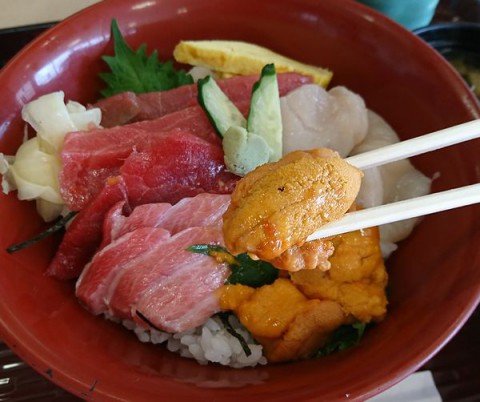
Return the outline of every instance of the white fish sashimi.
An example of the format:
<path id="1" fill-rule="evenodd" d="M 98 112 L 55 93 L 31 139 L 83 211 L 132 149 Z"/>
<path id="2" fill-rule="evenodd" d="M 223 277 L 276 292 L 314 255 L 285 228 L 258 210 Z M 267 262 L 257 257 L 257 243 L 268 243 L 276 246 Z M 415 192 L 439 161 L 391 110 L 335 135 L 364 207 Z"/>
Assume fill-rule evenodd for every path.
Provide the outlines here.
<path id="1" fill-rule="evenodd" d="M 367 114 L 368 128 L 366 137 L 352 150 L 351 154 L 354 155 L 358 154 L 382 147 L 394 143 L 401 141 L 398 136 L 391 126 L 381 117 L 376 113 L 370 110 L 367 110 Z"/>
<path id="2" fill-rule="evenodd" d="M 379 168 L 373 167 L 374 168 L 367 169 L 363 171 L 364 175 L 362 181 L 360 191 L 357 196 L 356 202 L 364 208 L 369 208 L 383 204 L 384 196 L 384 190 L 382 180 L 382 176 Z"/>
<path id="3" fill-rule="evenodd" d="M 188 74 L 191 75 L 195 83 L 200 79 L 202 79 L 208 76 L 212 76 L 212 78 L 216 78 L 216 76 L 213 72 L 213 71 L 205 67 L 201 66 L 194 66 L 189 70 Z"/>
<path id="4" fill-rule="evenodd" d="M 335 87 L 328 92 L 318 85 L 308 84 L 300 87 L 281 98 L 282 121 L 283 127 L 283 154 L 300 149 L 305 150 L 315 148 L 324 147 L 336 150 L 343 157 L 349 155 L 352 149 L 366 137 L 368 128 L 367 110 L 363 98 L 343 87 Z"/>
<path id="5" fill-rule="evenodd" d="M 378 205 L 385 204 L 425 195 L 430 193 L 431 179 L 424 175 L 413 166 L 409 160 L 403 160 L 375 168 L 369 169 L 365 171 L 357 201 L 362 207 L 367 208 Z M 352 155 L 358 154 L 400 141 L 397 135 L 385 120 L 372 111 L 368 111 L 368 118 L 369 126 L 368 133 L 365 139 L 353 149 Z M 417 218 L 380 226 L 380 233 L 383 254 L 386 256 L 396 248 L 394 244 L 408 236 L 414 228 Z"/>
<path id="6" fill-rule="evenodd" d="M 411 168 L 405 171 L 404 173 L 398 181 L 394 191 L 389 195 L 394 198 L 384 203 L 388 203 L 421 196 L 425 195 L 430 193 L 431 185 L 431 180 L 413 167 L 412 165 Z M 382 240 L 394 243 L 404 239 L 410 234 L 419 218 L 415 218 L 380 226 L 380 235 Z M 390 172 L 385 172 L 386 176 Z"/>

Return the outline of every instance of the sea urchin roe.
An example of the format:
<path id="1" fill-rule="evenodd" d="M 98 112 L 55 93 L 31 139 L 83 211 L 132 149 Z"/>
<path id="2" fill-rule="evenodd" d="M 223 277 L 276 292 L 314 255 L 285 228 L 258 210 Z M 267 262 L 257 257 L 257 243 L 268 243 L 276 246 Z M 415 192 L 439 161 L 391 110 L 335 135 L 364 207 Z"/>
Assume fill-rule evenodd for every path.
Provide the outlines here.
<path id="1" fill-rule="evenodd" d="M 234 255 L 246 252 L 263 260 L 273 260 L 291 247 L 302 245 L 308 236 L 324 224 L 339 219 L 350 207 L 359 191 L 362 174 L 359 170 L 342 160 L 336 152 L 326 149 L 316 149 L 308 151 L 296 151 L 288 154 L 278 162 L 263 165 L 246 175 L 237 185 L 232 195 L 232 201 L 224 216 L 224 237 L 226 246 Z"/>
<path id="2" fill-rule="evenodd" d="M 326 342 L 330 333 L 339 326 L 347 322 L 348 318 L 343 312 L 339 304 L 331 301 L 309 300 L 287 278 L 279 278 L 272 284 L 255 289 L 242 285 L 231 285 L 223 287 L 220 299 L 220 303 L 222 310 L 233 310 L 241 322 L 252 334 L 254 338 L 264 346 L 264 352 L 269 362 L 276 362 L 293 360 L 310 356 L 314 352 Z"/>
<path id="3" fill-rule="evenodd" d="M 318 270 L 306 270 L 290 273 L 290 278 L 300 291 L 307 297 L 334 301 L 341 305 L 345 313 L 362 322 L 381 321 L 386 313 L 387 301 L 385 290 L 388 278 L 380 248 L 378 228 L 375 227 L 335 236 L 331 240 L 334 245 L 335 250 L 329 261 L 331 265 L 329 270 L 325 272 Z"/>
<path id="4" fill-rule="evenodd" d="M 325 239 L 319 239 L 317 240 L 309 241 L 300 246 L 295 245 L 289 248 L 279 256 L 269 261 L 274 266 L 279 269 L 283 269 L 292 272 L 303 270 L 318 269 L 322 271 L 327 271 L 330 267 L 329 257 L 334 253 L 334 247 L 332 241 Z"/>

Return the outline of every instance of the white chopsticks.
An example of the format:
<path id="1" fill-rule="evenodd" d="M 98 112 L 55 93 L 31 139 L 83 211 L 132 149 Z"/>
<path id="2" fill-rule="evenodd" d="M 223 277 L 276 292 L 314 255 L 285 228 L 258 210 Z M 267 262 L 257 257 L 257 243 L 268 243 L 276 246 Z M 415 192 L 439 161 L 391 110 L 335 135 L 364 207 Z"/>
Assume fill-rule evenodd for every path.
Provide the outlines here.
<path id="1" fill-rule="evenodd" d="M 340 220 L 325 225 L 307 238 L 307 241 L 323 238 L 357 230 L 426 215 L 438 212 L 474 204 L 480 202 L 480 183 L 476 184 L 419 197 L 366 209 L 345 214 Z"/>
<path id="2" fill-rule="evenodd" d="M 348 163 L 362 170 L 396 161 L 425 153 L 480 137 L 480 119 L 479 119 L 441 130 L 408 140 L 403 141 L 367 152 L 350 157 L 345 159 Z"/>
<path id="3" fill-rule="evenodd" d="M 384 205 L 345 214 L 340 220 L 325 225 L 308 237 L 307 241 L 314 240 L 357 230 L 417 217 L 473 204 L 480 202 L 480 183 L 472 185 Z M 347 158 L 346 161 L 362 170 L 396 161 L 459 143 L 480 137 L 480 120 L 475 120 L 463 124 L 431 133 Z"/>

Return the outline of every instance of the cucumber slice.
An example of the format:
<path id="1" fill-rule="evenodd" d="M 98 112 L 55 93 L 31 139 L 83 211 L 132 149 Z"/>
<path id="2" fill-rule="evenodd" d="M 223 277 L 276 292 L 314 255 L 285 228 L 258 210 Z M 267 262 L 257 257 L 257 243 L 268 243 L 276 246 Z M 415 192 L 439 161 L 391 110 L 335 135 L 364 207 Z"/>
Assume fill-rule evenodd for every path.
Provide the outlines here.
<path id="1" fill-rule="evenodd" d="M 199 103 L 205 111 L 210 121 L 214 127 L 218 135 L 222 138 L 227 130 L 232 126 L 246 127 L 246 120 L 242 114 L 223 92 L 216 82 L 211 76 L 208 76 L 203 79 L 198 80 L 198 101 Z"/>
<path id="2" fill-rule="evenodd" d="M 223 139 L 224 160 L 228 170 L 235 174 L 243 177 L 255 168 L 268 162 L 271 152 L 270 148 L 262 137 L 254 133 L 247 132 L 245 128 L 236 126 L 232 126 L 227 130 Z"/>
<path id="3" fill-rule="evenodd" d="M 280 101 L 277 78 L 274 64 L 267 64 L 262 70 L 260 80 L 253 85 L 250 109 L 247 122 L 247 131 L 255 133 L 263 137 L 271 149 L 270 162 L 278 161 L 282 155 L 282 123 Z"/>

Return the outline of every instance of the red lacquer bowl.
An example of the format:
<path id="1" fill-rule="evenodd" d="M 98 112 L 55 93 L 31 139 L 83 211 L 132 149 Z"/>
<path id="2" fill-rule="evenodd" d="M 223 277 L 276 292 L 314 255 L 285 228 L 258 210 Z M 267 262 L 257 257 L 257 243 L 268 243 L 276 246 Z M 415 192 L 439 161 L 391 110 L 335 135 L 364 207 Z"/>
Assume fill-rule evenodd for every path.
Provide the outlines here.
<path id="1" fill-rule="evenodd" d="M 33 367 L 59 385 L 82 397 L 94 400 L 187 400 L 290 401 L 313 400 L 363 400 L 394 384 L 418 368 L 447 342 L 463 324 L 480 300 L 480 207 L 474 206 L 426 217 L 388 262 L 391 281 L 389 314 L 387 320 L 370 331 L 358 347 L 326 358 L 281 365 L 239 370 L 210 365 L 204 366 L 169 353 L 162 348 L 139 343 L 133 334 L 114 324 L 92 316 L 81 308 L 73 296 L 73 283 L 60 283 L 43 275 L 44 271 L 55 250 L 55 239 L 10 256 L 4 251 L 6 247 L 39 231 L 43 227 L 31 203 L 17 201 L 14 195 L 0 195 L 0 338 Z M 80 13 L 51 29 L 24 50 L 1 71 L 0 152 L 13 153 L 21 142 L 23 131 L 19 116 L 22 105 L 39 95 L 62 89 L 68 98 L 84 102 L 95 101 L 101 86 L 96 74 L 106 67 L 99 57 L 113 49 L 109 41 L 110 20 L 116 18 L 133 47 L 146 42 L 150 50 L 157 48 L 163 58 L 170 58 L 173 47 L 181 39 L 221 38 L 255 42 L 305 62 L 331 68 L 335 74 L 333 84 L 342 84 L 361 94 L 369 106 L 387 119 L 404 139 L 477 118 L 480 111 L 476 100 L 462 80 L 442 58 L 414 35 L 376 13 L 352 1 L 324 0 L 238 0 L 106 0 Z M 414 163 L 427 175 L 439 174 L 432 187 L 437 191 L 478 182 L 480 177 L 480 147 L 478 141 L 442 150 L 414 159 Z"/>

